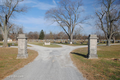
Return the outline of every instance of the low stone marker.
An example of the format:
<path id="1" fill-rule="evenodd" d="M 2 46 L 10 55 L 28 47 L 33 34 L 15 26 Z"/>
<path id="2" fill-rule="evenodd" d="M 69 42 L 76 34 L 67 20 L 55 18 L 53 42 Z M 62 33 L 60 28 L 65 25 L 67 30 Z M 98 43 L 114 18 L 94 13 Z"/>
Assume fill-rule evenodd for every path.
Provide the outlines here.
<path id="1" fill-rule="evenodd" d="M 27 50 L 27 36 L 26 38 L 25 34 L 19 34 L 18 39 L 18 52 L 17 59 L 23 59 L 28 57 Z"/>
<path id="2" fill-rule="evenodd" d="M 68 39 L 68 44 L 70 44 L 70 41 Z"/>
<path id="3" fill-rule="evenodd" d="M 12 46 L 14 46 L 14 43 L 12 43 Z"/>
<path id="4" fill-rule="evenodd" d="M 95 35 L 89 35 L 88 40 L 88 56 L 87 54 L 88 58 L 89 59 L 97 59 L 98 58 L 97 51 L 97 36 Z"/>
<path id="5" fill-rule="evenodd" d="M 50 42 L 45 42 L 44 45 L 50 45 Z"/>

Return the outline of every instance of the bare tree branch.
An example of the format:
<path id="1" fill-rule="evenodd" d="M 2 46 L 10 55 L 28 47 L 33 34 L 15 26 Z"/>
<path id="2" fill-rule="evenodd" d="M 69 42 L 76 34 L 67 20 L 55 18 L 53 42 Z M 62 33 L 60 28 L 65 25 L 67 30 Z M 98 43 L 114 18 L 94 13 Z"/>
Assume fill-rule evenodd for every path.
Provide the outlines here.
<path id="1" fill-rule="evenodd" d="M 119 32 L 119 28 L 120 26 L 117 26 L 116 24 L 119 19 L 120 21 L 120 10 L 118 10 L 117 11 L 116 6 L 119 7 L 117 3 L 116 5 L 117 0 L 100 0 L 102 1 L 101 4 L 102 5 L 104 6 L 101 7 L 101 11 L 96 11 L 96 14 L 99 20 L 99 24 L 97 24 L 99 28 L 103 31 L 106 37 L 107 41 L 107 45 L 110 46 L 110 41 L 113 35 Z"/>
<path id="2" fill-rule="evenodd" d="M 4 32 L 2 28 L 2 25 L 0 23 L 0 31 L 1 29 L 3 36 L 4 34 Z"/>
<path id="3" fill-rule="evenodd" d="M 82 23 L 86 20 L 89 18 L 87 18 L 81 19 L 80 17 L 80 13 L 84 11 L 81 9 L 82 4 L 82 0 L 72 1 L 74 0 L 60 0 L 60 1 L 57 7 L 49 10 L 46 12 L 46 18 L 53 19 L 53 21 L 57 22 L 65 32 L 68 36 L 71 41 L 72 41 L 73 35 L 74 30 L 76 26 Z"/>
<path id="4" fill-rule="evenodd" d="M 18 5 L 20 2 L 25 1 L 23 0 L 2 0 L 3 3 L 2 4 L 0 8 L 0 12 L 2 13 L 0 16 L 1 21 L 0 24 L 1 25 L 2 23 L 2 26 L 0 27 L 4 37 L 4 40 L 3 47 L 7 47 L 7 44 L 8 34 L 10 30 L 13 25 L 9 26 L 9 19 L 10 19 L 12 15 L 14 15 L 15 12 L 18 12 L 16 13 L 20 12 L 24 12 L 25 8 L 26 7 L 22 7 Z"/>

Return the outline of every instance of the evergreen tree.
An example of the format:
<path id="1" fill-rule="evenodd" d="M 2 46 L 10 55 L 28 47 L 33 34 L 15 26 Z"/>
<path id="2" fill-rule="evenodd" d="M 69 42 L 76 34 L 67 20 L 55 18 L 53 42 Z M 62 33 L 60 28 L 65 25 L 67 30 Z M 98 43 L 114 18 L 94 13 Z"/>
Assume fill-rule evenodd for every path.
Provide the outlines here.
<path id="1" fill-rule="evenodd" d="M 44 39 L 44 35 L 45 37 L 44 32 L 42 29 L 39 36 L 39 39 Z"/>

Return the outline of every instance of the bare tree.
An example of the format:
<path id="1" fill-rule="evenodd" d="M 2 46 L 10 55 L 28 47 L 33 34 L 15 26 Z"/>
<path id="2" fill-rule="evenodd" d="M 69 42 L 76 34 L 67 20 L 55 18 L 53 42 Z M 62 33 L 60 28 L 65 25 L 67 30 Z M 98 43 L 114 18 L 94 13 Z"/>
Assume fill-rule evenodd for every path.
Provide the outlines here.
<path id="1" fill-rule="evenodd" d="M 24 33 L 23 28 L 24 27 L 19 27 L 18 35 L 19 34 L 23 34 Z"/>
<path id="2" fill-rule="evenodd" d="M 3 37 L 0 30 L 0 41 L 4 40 L 3 39 Z"/>
<path id="3" fill-rule="evenodd" d="M 51 39 L 55 38 L 54 37 L 52 32 L 50 30 L 49 37 Z"/>
<path id="4" fill-rule="evenodd" d="M 35 31 L 36 32 L 32 32 L 30 31 L 27 35 L 28 39 L 38 39 L 39 37 L 39 33 Z"/>
<path id="5" fill-rule="evenodd" d="M 0 9 L 0 14 L 1 12 L 0 17 L 1 21 L 0 24 L 0 28 L 4 37 L 4 40 L 3 47 L 7 47 L 7 43 L 8 35 L 9 31 L 13 25 L 12 26 L 9 22 L 10 19 L 12 15 L 13 16 L 16 11 L 17 13 L 26 11 L 26 9 L 27 8 L 18 6 L 20 2 L 25 1 L 23 0 L 1 0 L 2 4 L 1 2 Z"/>
<path id="6" fill-rule="evenodd" d="M 36 30 L 34 33 L 34 39 L 38 39 L 39 38 L 39 34 Z"/>
<path id="7" fill-rule="evenodd" d="M 107 44 L 105 45 L 110 46 L 110 41 L 113 35 L 119 32 L 120 32 L 120 26 L 117 25 L 120 18 L 120 7 L 118 3 L 120 2 L 119 0 L 100 0 L 101 4 L 101 10 L 97 11 L 96 10 L 96 14 L 99 20 L 97 24 L 97 25 L 99 28 L 100 29 L 104 32 L 107 42 Z"/>
<path id="8" fill-rule="evenodd" d="M 8 37 L 9 36 L 13 41 L 16 40 L 17 40 L 18 34 L 23 34 L 24 32 L 24 31 L 23 27 L 15 25 L 12 25 L 14 26 L 10 29 Z"/>
<path id="9" fill-rule="evenodd" d="M 99 29 L 97 29 L 95 33 L 97 35 L 99 43 L 100 42 L 103 42 L 101 41 L 106 39 L 103 32 Z"/>
<path id="10" fill-rule="evenodd" d="M 116 35 L 114 36 L 116 40 L 120 40 L 120 33 L 116 33 L 118 34 L 114 34 Z"/>
<path id="11" fill-rule="evenodd" d="M 65 34 L 64 32 L 59 32 L 58 35 L 59 38 L 62 39 L 63 39 L 63 38 Z"/>
<path id="12" fill-rule="evenodd" d="M 81 8 L 82 6 L 82 0 L 74 0 L 76 1 L 72 0 L 60 0 L 60 1 L 57 7 L 55 8 L 53 8 L 47 11 L 46 14 L 46 18 L 52 19 L 53 21 L 58 23 L 58 24 L 65 32 L 68 36 L 71 42 L 73 38 L 73 33 L 76 26 L 80 26 L 80 24 L 84 22 L 85 19 L 86 21 L 87 17 L 83 19 L 81 18 L 80 17 L 81 12 L 83 12 L 83 9 Z"/>
<path id="13" fill-rule="evenodd" d="M 82 30 L 81 27 L 79 27 L 75 29 L 73 36 L 74 39 L 80 39 L 82 36 L 82 32 L 81 34 Z"/>
<path id="14" fill-rule="evenodd" d="M 33 39 L 34 35 L 33 36 L 33 32 L 29 31 L 31 32 L 29 32 L 27 37 L 29 38 L 27 39 Z"/>

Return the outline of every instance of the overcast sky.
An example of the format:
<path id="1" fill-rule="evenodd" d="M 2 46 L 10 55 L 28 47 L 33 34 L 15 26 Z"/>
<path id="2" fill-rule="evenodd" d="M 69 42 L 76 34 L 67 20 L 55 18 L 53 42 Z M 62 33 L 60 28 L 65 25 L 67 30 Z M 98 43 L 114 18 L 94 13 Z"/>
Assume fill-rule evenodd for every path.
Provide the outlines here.
<path id="1" fill-rule="evenodd" d="M 57 24 L 52 24 L 52 22 L 48 20 L 45 20 L 45 15 L 46 11 L 52 8 L 56 7 L 57 3 L 58 5 L 59 0 L 26 0 L 23 2 L 19 4 L 21 5 L 25 5 L 29 7 L 27 8 L 29 8 L 27 12 L 23 13 L 16 14 L 16 18 L 13 18 L 12 17 L 11 22 L 14 22 L 16 24 L 24 27 L 24 31 L 27 32 L 32 31 L 36 31 L 40 32 L 42 29 L 47 33 L 49 33 L 51 31 L 55 33 L 57 33 L 61 31 L 63 31 L 61 27 L 56 25 Z M 95 12 L 94 12 L 96 7 L 95 6 L 96 2 L 95 1 L 97 0 L 83 0 L 83 9 L 86 11 L 80 16 L 86 16 L 90 15 L 94 17 L 95 17 Z M 85 34 L 93 34 L 95 31 L 95 25 L 94 27 L 95 20 L 93 19 L 88 20 L 89 23 L 91 23 L 91 25 L 84 24 L 80 25 L 83 27 L 82 33 Z"/>

